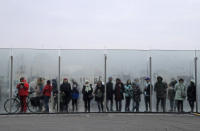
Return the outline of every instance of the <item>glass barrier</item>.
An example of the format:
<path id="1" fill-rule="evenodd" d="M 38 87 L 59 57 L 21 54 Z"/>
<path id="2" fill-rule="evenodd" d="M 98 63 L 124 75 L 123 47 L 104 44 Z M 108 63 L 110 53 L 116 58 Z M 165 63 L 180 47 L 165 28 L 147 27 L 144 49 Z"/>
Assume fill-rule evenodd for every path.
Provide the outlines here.
<path id="1" fill-rule="evenodd" d="M 63 110 L 63 112 L 67 111 L 66 107 L 67 103 L 68 103 L 68 111 L 75 111 L 82 112 L 86 111 L 83 99 L 83 95 L 82 93 L 83 87 L 88 80 L 92 87 L 94 92 L 98 80 L 104 81 L 104 57 L 103 50 L 61 50 L 61 83 L 62 85 L 64 79 L 66 78 L 70 84 L 72 89 L 76 82 L 78 85 L 79 94 L 78 104 L 78 108 L 76 111 L 75 101 L 73 101 L 74 107 L 74 109 L 72 105 L 72 101 L 66 103 L 64 99 L 67 99 L 62 94 L 61 92 L 61 105 L 64 105 L 64 107 L 61 106 L 61 113 Z M 97 112 L 98 110 L 97 104 L 95 100 L 95 98 L 93 98 L 90 103 L 90 112 Z"/>
<path id="2" fill-rule="evenodd" d="M 4 104 L 7 99 L 9 99 L 9 94 L 10 90 L 9 86 L 10 66 L 10 49 L 0 49 L 0 61 L 1 59 L 0 68 L 1 66 L 0 71 L 0 113 L 5 113 Z"/>
<path id="3" fill-rule="evenodd" d="M 145 85 L 146 85 L 145 80 L 145 78 L 149 76 L 149 59 L 148 52 L 146 51 L 126 50 L 108 50 L 107 59 L 107 82 L 109 77 L 113 77 L 114 90 L 115 88 L 116 82 L 116 78 L 119 78 L 126 88 L 125 89 L 124 100 L 122 100 L 122 105 L 120 110 L 120 103 L 121 98 L 117 96 L 117 87 L 116 89 L 115 96 L 113 99 L 113 110 L 116 111 L 120 111 L 118 110 L 125 111 L 142 111 L 142 112 L 146 110 L 145 108 L 144 95 L 139 93 L 140 94 L 136 93 L 138 97 L 139 98 L 135 98 L 135 100 L 133 104 L 133 99 L 130 100 L 131 95 L 128 95 L 131 90 L 130 91 L 127 85 L 127 81 L 130 80 L 132 84 L 134 83 L 140 86 L 141 93 L 143 93 Z M 139 104 L 139 110 L 136 110 L 136 102 L 140 103 Z M 119 102 L 118 106 L 116 106 L 116 100 L 119 101 Z M 108 102 L 108 109 L 110 108 L 110 104 Z M 127 105 L 131 104 L 130 105 L 130 106 Z"/>
<path id="4" fill-rule="evenodd" d="M 166 112 L 178 111 L 178 104 L 181 112 L 181 100 L 183 100 L 183 111 L 186 112 L 192 111 L 190 107 L 193 103 L 188 101 L 188 93 L 192 92 L 189 87 L 191 80 L 195 80 L 195 64 L 194 60 L 195 56 L 195 51 L 165 51 L 161 50 L 151 51 L 127 50 L 68 50 L 48 50 L 26 49 L 13 49 L 12 54 L 10 49 L 0 49 L 1 66 L 0 71 L 0 113 L 10 112 L 15 113 L 25 110 L 25 108 L 20 108 L 20 99 L 23 100 L 23 97 L 17 97 L 18 91 L 23 83 L 19 81 L 22 76 L 27 80 L 29 86 L 29 96 L 27 97 L 27 112 L 44 112 L 47 108 L 46 104 L 48 99 L 47 97 L 44 98 L 42 94 L 43 89 L 49 79 L 54 90 L 50 97 L 49 110 L 51 112 L 58 112 L 58 101 L 60 101 L 60 112 L 77 112 L 86 112 L 85 105 L 88 106 L 87 102 L 90 101 L 90 112 L 98 112 L 102 107 L 108 111 L 122 111 L 139 112 L 149 111 L 149 99 L 146 78 L 150 77 L 150 71 L 152 71 L 152 83 L 153 87 L 152 92 L 152 111 L 155 112 L 157 111 L 162 112 L 162 102 Z M 98 81 L 102 81 L 104 86 L 104 75 L 105 63 L 106 65 L 106 81 L 108 84 L 107 90 L 113 88 L 113 96 L 112 98 L 108 95 L 99 99 L 95 96 L 102 95 L 98 90 L 95 91 Z M 4 105 L 11 94 L 9 86 L 11 84 L 10 80 L 11 54 L 13 55 L 13 76 L 12 97 L 15 99 L 10 99 L 7 103 L 6 110 L 4 109 Z M 116 79 L 119 78 L 124 85 L 123 92 L 124 99 L 122 101 L 120 109 L 121 93 L 121 88 L 119 83 L 115 91 Z M 64 79 L 67 79 L 72 91 L 69 98 L 67 98 L 65 92 L 67 92 L 64 84 Z M 180 78 L 184 78 L 184 92 L 178 90 L 176 82 L 179 82 Z M 197 78 L 198 78 L 197 88 L 198 96 L 200 93 L 200 72 L 198 68 Z M 200 51 L 196 51 L 196 56 L 198 57 L 197 64 L 197 68 L 199 67 L 200 63 Z M 163 80 L 163 85 L 156 84 L 158 76 L 161 76 Z M 154 87 L 163 86 L 167 90 L 159 90 Z M 129 79 L 134 88 L 130 90 L 128 82 Z M 108 83 L 110 77 L 112 77 L 113 86 Z M 150 55 L 152 59 L 152 70 L 150 70 Z M 75 88 L 77 83 L 78 87 L 79 95 L 77 95 Z M 84 94 L 88 94 L 86 102 L 85 97 L 82 92 L 84 86 L 84 93 Z M 179 92 L 178 94 L 172 90 L 176 88 Z M 60 80 L 58 84 L 59 74 L 59 68 L 60 70 Z M 130 94 L 136 93 L 137 98 Z M 79 98 L 77 102 L 75 101 L 74 97 Z M 157 100 L 161 101 L 157 107 Z M 194 113 L 196 110 L 196 106 L 194 103 Z M 60 91 L 58 91 L 58 86 L 60 83 Z M 59 66 L 59 54 L 60 58 L 60 69 Z M 93 91 L 90 95 L 91 88 L 92 87 Z M 60 95 L 60 99 L 58 99 L 58 92 Z M 76 103 L 78 103 L 78 107 L 76 110 Z M 197 108 L 200 110 L 200 103 Z M 106 55 L 106 64 L 105 61 L 105 53 Z M 86 84 L 88 80 L 90 84 Z M 130 100 L 128 97 L 134 98 Z M 198 101 L 200 101 L 200 97 L 198 97 Z M 180 101 L 178 97 L 182 98 Z M 19 88 L 17 89 L 17 84 Z"/>
<path id="5" fill-rule="evenodd" d="M 183 111 L 187 112 L 190 111 L 189 105 L 186 96 L 187 88 L 189 84 L 191 79 L 194 79 L 194 62 L 195 52 L 193 51 L 151 51 L 152 61 L 152 68 L 153 72 L 152 73 L 154 89 L 155 90 L 155 84 L 157 80 L 157 77 L 160 76 L 163 78 L 163 82 L 168 85 L 166 86 L 168 87 L 167 92 L 163 92 L 163 90 L 156 90 L 158 95 L 157 96 L 155 91 L 154 90 L 153 92 L 153 96 L 152 101 L 153 111 L 163 111 L 161 107 L 161 102 L 165 103 L 166 103 L 165 107 L 165 111 L 177 111 L 178 109 L 177 105 L 179 105 L 181 112 L 181 102 L 177 100 L 182 100 L 183 100 Z M 173 90 L 171 90 L 171 87 L 174 87 L 176 81 L 178 82 L 180 78 L 184 79 L 185 91 L 185 93 L 174 94 Z M 163 84 L 157 84 L 156 88 L 160 86 L 165 87 Z M 166 99 L 162 97 L 161 96 L 160 98 L 161 94 L 166 95 Z M 160 101 L 159 105 L 157 107 L 157 100 Z M 180 92 L 177 88 L 177 92 Z M 168 94 L 165 93 L 169 92 L 168 93 Z M 173 100 L 176 99 L 176 100 L 176 101 Z"/>
<path id="6" fill-rule="evenodd" d="M 200 51 L 196 51 L 197 63 L 197 92 L 198 96 L 196 97 L 198 97 L 197 102 L 198 100 L 198 112 L 200 112 Z"/>
<path id="7" fill-rule="evenodd" d="M 13 89 L 13 97 L 15 97 L 18 92 L 17 85 L 19 85 L 21 76 L 22 77 L 24 77 L 29 84 L 29 92 L 34 92 L 33 94 L 29 93 L 30 100 L 28 97 L 27 100 L 28 104 L 27 111 L 30 112 L 45 112 L 44 105 L 45 105 L 44 101 L 45 101 L 43 97 L 42 96 L 42 92 L 46 84 L 47 80 L 50 80 L 53 86 L 53 80 L 57 81 L 56 80 L 58 76 L 58 51 L 56 50 L 44 50 L 24 49 L 14 49 L 13 52 L 13 59 L 14 57 L 13 66 L 13 82 L 14 80 Z M 51 100 L 49 106 L 50 112 L 55 112 L 56 108 L 57 110 L 53 97 L 51 97 Z M 18 109 L 19 111 L 23 112 L 22 110 Z M 53 87 L 54 91 L 56 87 Z M 35 107 L 31 106 L 33 105 L 37 106 Z"/>

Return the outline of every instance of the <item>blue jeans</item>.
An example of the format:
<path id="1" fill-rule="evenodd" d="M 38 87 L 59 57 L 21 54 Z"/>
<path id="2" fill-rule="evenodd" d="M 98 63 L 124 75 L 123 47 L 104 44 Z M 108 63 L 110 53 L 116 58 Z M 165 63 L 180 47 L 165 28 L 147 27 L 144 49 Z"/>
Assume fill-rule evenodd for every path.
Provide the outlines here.
<path id="1" fill-rule="evenodd" d="M 45 112 L 49 112 L 49 102 L 50 96 L 44 96 L 44 100 Z"/>

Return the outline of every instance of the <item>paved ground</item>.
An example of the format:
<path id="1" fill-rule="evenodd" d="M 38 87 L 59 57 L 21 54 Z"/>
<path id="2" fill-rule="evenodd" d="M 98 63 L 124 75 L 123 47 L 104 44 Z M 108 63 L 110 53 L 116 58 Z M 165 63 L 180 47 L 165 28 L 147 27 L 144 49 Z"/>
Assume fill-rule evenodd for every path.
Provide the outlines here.
<path id="1" fill-rule="evenodd" d="M 196 116 L 188 114 L 141 114 L 143 113 L 138 114 L 118 113 L 120 114 L 112 113 L 93 113 L 89 114 L 46 114 L 24 115 L 0 115 L 0 131 L 196 131 L 200 130 L 200 116 Z"/>

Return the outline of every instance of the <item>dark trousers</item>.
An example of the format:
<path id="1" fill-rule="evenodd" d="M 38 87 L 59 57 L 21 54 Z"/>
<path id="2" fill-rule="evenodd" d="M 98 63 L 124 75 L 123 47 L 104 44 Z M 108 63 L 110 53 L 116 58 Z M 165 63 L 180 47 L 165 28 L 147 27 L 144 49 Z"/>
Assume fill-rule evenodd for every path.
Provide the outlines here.
<path id="1" fill-rule="evenodd" d="M 107 111 L 113 111 L 113 99 L 107 99 L 106 104 Z M 109 110 L 108 104 L 110 100 L 110 108 Z"/>
<path id="2" fill-rule="evenodd" d="M 130 111 L 130 104 L 131 98 L 130 97 L 126 97 L 126 98 L 125 111 L 128 112 L 126 111 Z"/>
<path id="3" fill-rule="evenodd" d="M 21 112 L 24 112 L 24 114 L 27 110 L 27 99 L 26 101 L 27 97 L 28 96 L 20 96 L 20 100 L 21 108 Z"/>
<path id="4" fill-rule="evenodd" d="M 134 101 L 133 99 L 133 113 L 136 109 L 136 112 L 139 112 L 139 105 L 140 101 L 138 100 Z"/>
<path id="5" fill-rule="evenodd" d="M 183 101 L 182 100 L 178 100 L 176 101 L 177 105 L 178 112 L 183 112 Z"/>
<path id="6" fill-rule="evenodd" d="M 70 98 L 65 96 L 66 97 L 62 97 L 63 102 L 61 103 L 60 108 L 61 106 L 61 111 L 65 111 L 68 112 L 68 107 L 70 100 Z"/>
<path id="7" fill-rule="evenodd" d="M 99 112 L 101 112 L 102 111 L 103 113 L 103 102 L 104 101 L 101 100 L 97 101 L 97 103 Z"/>
<path id="8" fill-rule="evenodd" d="M 150 107 L 150 96 L 145 96 L 145 103 L 146 111 L 149 111 Z"/>
<path id="9" fill-rule="evenodd" d="M 75 107 L 77 112 L 78 110 L 78 99 L 72 99 L 72 108 L 74 113 Z"/>
<path id="10" fill-rule="evenodd" d="M 116 100 L 116 111 L 117 111 L 121 112 L 122 102 L 122 100 Z"/>
<path id="11" fill-rule="evenodd" d="M 171 99 L 169 100 L 170 104 L 170 111 L 175 111 L 175 104 L 174 99 Z"/>
<path id="12" fill-rule="evenodd" d="M 191 109 L 191 112 L 195 111 L 194 110 L 194 102 L 196 101 L 190 100 L 188 101 Z"/>
<path id="13" fill-rule="evenodd" d="M 45 112 L 49 112 L 49 102 L 50 96 L 44 96 L 44 100 Z"/>
<path id="14" fill-rule="evenodd" d="M 161 100 L 161 106 L 163 110 L 164 113 L 165 111 L 165 107 L 166 99 L 165 98 L 161 98 L 157 97 L 156 110 L 158 113 L 159 109 L 159 104 Z"/>
<path id="15" fill-rule="evenodd" d="M 87 111 L 90 112 L 90 100 L 88 99 L 84 101 L 85 111 L 86 113 Z"/>

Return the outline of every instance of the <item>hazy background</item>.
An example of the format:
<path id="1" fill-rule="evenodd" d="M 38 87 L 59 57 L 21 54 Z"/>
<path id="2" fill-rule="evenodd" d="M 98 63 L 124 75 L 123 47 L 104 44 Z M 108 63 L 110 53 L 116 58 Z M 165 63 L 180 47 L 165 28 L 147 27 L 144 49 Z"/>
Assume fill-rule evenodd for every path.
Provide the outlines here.
<path id="1" fill-rule="evenodd" d="M 200 49 L 199 40 L 200 42 L 200 0 L 119 0 L 0 0 L 0 48 L 55 48 L 57 49 L 62 48 L 66 49 L 70 48 L 81 49 L 103 48 L 144 49 Z"/>

